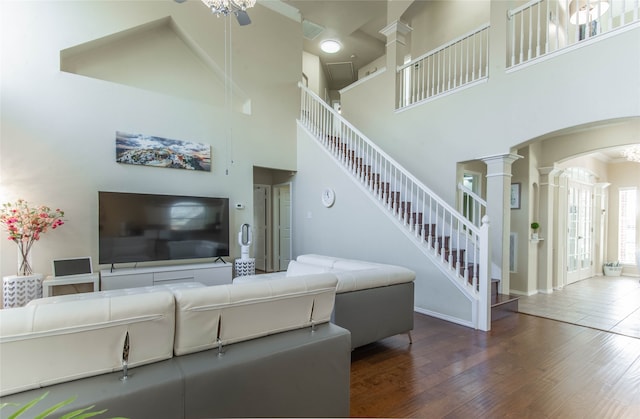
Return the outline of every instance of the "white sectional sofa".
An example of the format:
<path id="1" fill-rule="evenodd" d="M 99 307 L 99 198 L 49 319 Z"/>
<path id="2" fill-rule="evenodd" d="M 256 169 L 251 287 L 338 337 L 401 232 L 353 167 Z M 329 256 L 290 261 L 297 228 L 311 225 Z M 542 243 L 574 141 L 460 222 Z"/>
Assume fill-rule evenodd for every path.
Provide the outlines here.
<path id="1" fill-rule="evenodd" d="M 323 273 L 334 273 L 338 280 L 334 310 L 332 314 L 332 322 L 350 331 L 352 348 L 356 348 L 398 334 L 407 333 L 411 342 L 410 332 L 413 328 L 414 302 L 414 286 L 415 272 L 404 267 L 314 254 L 307 254 L 299 256 L 288 265 L 287 271 L 260 275 L 242 276 L 234 279 L 234 284 L 265 281 L 286 277 L 304 278 Z"/>
<path id="2" fill-rule="evenodd" d="M 0 310 L 0 403 L 25 403 L 49 391 L 46 407 L 77 395 L 76 401 L 57 413 L 63 413 L 89 405 L 108 410 L 107 415 L 136 418 L 271 417 L 343 417 L 349 415 L 350 336 L 348 331 L 329 322 L 333 310 L 337 280 L 335 274 L 323 273 L 299 278 L 282 278 L 269 281 L 208 287 L 197 285 L 137 288 L 34 300 L 25 307 Z M 126 379 L 122 379 L 125 352 L 130 368 Z M 0 413 L 4 418 L 15 411 L 6 406 Z"/>

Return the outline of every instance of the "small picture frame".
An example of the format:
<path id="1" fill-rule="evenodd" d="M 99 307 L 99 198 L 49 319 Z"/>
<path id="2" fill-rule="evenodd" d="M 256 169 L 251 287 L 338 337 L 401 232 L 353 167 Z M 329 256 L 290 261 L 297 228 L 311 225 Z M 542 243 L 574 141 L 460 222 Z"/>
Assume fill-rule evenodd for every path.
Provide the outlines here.
<path id="1" fill-rule="evenodd" d="M 510 193 L 510 208 L 513 209 L 520 209 L 521 207 L 521 183 L 513 183 L 511 184 Z"/>

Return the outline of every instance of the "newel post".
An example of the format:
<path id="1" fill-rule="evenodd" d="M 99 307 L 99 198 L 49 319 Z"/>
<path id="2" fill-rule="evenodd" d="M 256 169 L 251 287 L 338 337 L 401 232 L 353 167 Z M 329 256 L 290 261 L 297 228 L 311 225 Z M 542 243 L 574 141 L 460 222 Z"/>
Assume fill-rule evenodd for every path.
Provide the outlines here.
<path id="1" fill-rule="evenodd" d="M 482 224 L 480 228 L 479 247 L 479 278 L 477 321 L 477 329 L 484 331 L 489 331 L 491 326 L 491 291 L 490 283 L 491 261 L 491 249 L 489 241 L 489 229 L 490 225 L 489 218 L 486 214 L 482 219 Z"/>

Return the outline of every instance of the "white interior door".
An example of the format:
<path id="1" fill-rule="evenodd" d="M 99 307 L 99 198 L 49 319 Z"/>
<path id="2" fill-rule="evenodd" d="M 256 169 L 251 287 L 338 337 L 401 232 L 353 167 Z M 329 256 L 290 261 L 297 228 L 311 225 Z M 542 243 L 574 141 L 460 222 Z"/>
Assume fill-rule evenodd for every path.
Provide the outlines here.
<path id="1" fill-rule="evenodd" d="M 253 236 L 253 251 L 257 270 L 270 271 L 271 267 L 269 261 L 269 218 L 271 199 L 271 186 L 267 185 L 254 185 L 254 195 L 253 199 L 254 205 Z"/>
<path id="2" fill-rule="evenodd" d="M 591 277 L 593 276 L 593 249 L 594 245 L 593 238 L 593 186 L 577 182 L 568 182 L 568 207 L 567 230 L 567 284 Z"/>
<path id="3" fill-rule="evenodd" d="M 291 232 L 292 227 L 291 224 L 292 220 L 291 211 L 291 184 L 285 184 L 274 186 L 274 226 L 276 234 L 274 234 L 274 269 L 280 271 L 286 270 L 292 257 Z"/>

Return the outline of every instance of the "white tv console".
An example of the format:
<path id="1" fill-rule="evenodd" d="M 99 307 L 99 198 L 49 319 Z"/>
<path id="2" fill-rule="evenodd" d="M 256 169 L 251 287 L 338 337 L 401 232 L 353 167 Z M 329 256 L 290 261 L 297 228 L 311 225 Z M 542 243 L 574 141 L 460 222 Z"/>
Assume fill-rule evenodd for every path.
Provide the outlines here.
<path id="1" fill-rule="evenodd" d="M 111 270 L 107 269 L 100 271 L 101 283 L 100 290 L 106 290 L 140 287 L 174 283 L 191 282 L 198 282 L 208 286 L 213 285 L 230 284 L 232 281 L 232 263 L 200 263 L 198 264 L 192 264 L 165 266 L 158 266 L 135 268 L 127 268 Z"/>

